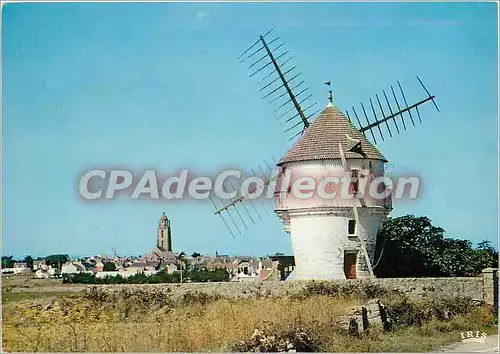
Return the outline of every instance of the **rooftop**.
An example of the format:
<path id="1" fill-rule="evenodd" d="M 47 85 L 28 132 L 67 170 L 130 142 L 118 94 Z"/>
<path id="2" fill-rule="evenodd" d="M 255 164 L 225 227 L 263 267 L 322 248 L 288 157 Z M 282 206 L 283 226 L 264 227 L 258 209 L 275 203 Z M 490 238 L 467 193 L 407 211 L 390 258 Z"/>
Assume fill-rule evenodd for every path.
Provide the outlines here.
<path id="1" fill-rule="evenodd" d="M 279 161 L 278 165 L 282 165 L 286 163 L 315 160 L 328 160 L 341 158 L 338 145 L 340 142 L 345 153 L 346 159 L 360 159 L 365 158 L 387 162 L 387 160 L 368 140 L 346 117 L 339 109 L 329 104 L 312 123 L 297 142 L 292 147 L 283 158 Z M 347 151 L 356 145 L 354 139 L 360 141 L 361 145 L 361 149 L 365 156 L 357 152 Z"/>

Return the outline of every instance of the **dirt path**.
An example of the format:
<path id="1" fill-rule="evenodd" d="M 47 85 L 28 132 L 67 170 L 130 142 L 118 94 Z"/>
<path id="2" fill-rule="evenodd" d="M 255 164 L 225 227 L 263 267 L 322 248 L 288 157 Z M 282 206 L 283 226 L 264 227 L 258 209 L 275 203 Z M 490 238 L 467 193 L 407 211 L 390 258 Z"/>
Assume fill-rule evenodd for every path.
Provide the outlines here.
<path id="1" fill-rule="evenodd" d="M 442 352 L 450 352 L 473 353 L 499 353 L 499 342 L 498 344 L 499 336 L 497 335 L 490 335 L 486 337 L 485 343 L 479 343 L 475 342 L 465 343 L 459 342 L 455 344 L 451 345 L 440 350 Z"/>

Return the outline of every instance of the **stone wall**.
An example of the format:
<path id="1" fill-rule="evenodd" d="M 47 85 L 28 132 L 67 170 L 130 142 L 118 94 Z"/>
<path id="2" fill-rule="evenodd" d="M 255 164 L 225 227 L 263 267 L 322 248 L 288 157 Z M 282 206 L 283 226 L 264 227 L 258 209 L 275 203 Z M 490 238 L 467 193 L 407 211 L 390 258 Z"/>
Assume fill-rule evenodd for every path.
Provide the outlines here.
<path id="1" fill-rule="evenodd" d="M 428 296 L 432 295 L 441 296 L 459 296 L 470 297 L 479 300 L 484 300 L 483 287 L 483 277 L 458 277 L 454 278 L 450 277 L 448 278 L 386 278 L 376 279 L 376 283 L 384 287 L 399 290 L 404 292 L 411 296 Z"/>
<path id="2" fill-rule="evenodd" d="M 330 281 L 334 283 L 361 283 L 378 285 L 388 289 L 393 289 L 405 292 L 412 297 L 441 296 L 462 296 L 484 301 L 491 305 L 498 300 L 498 286 L 497 269 L 485 270 L 482 277 L 458 278 L 383 278 L 371 280 L 352 280 Z M 134 290 L 167 292 L 175 296 L 182 296 L 186 293 L 195 292 L 201 292 L 209 294 L 215 294 L 230 298 L 253 298 L 261 296 L 271 296 L 276 297 L 300 293 L 307 285 L 308 281 L 293 281 L 289 282 L 277 281 L 265 281 L 260 283 L 246 282 L 200 283 L 168 284 L 140 284 L 98 285 L 99 288 L 113 292 L 121 289 Z"/>
<path id="3" fill-rule="evenodd" d="M 482 271 L 483 277 L 484 301 L 489 304 L 494 305 L 495 311 L 498 311 L 498 293 L 499 289 L 498 284 L 498 268 L 487 268 Z"/>

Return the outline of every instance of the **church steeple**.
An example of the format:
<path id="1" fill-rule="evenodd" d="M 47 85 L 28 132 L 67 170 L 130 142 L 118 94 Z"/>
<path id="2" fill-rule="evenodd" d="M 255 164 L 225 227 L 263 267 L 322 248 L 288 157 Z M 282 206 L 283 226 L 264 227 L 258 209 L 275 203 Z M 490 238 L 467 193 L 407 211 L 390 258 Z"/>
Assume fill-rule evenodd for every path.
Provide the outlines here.
<path id="1" fill-rule="evenodd" d="M 157 233 L 157 246 L 160 250 L 165 251 L 172 251 L 171 229 L 170 225 L 170 221 L 167 217 L 163 211 L 163 213 L 160 218 Z"/>

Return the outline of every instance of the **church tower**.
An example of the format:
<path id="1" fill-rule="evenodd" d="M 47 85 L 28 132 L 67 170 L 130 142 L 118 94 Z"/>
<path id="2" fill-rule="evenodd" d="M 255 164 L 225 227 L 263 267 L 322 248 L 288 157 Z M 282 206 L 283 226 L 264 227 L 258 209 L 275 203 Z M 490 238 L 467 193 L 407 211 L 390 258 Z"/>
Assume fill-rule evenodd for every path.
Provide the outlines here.
<path id="1" fill-rule="evenodd" d="M 172 243 L 171 232 L 170 221 L 164 213 L 160 217 L 157 234 L 157 246 L 160 250 L 165 251 L 172 251 Z"/>

